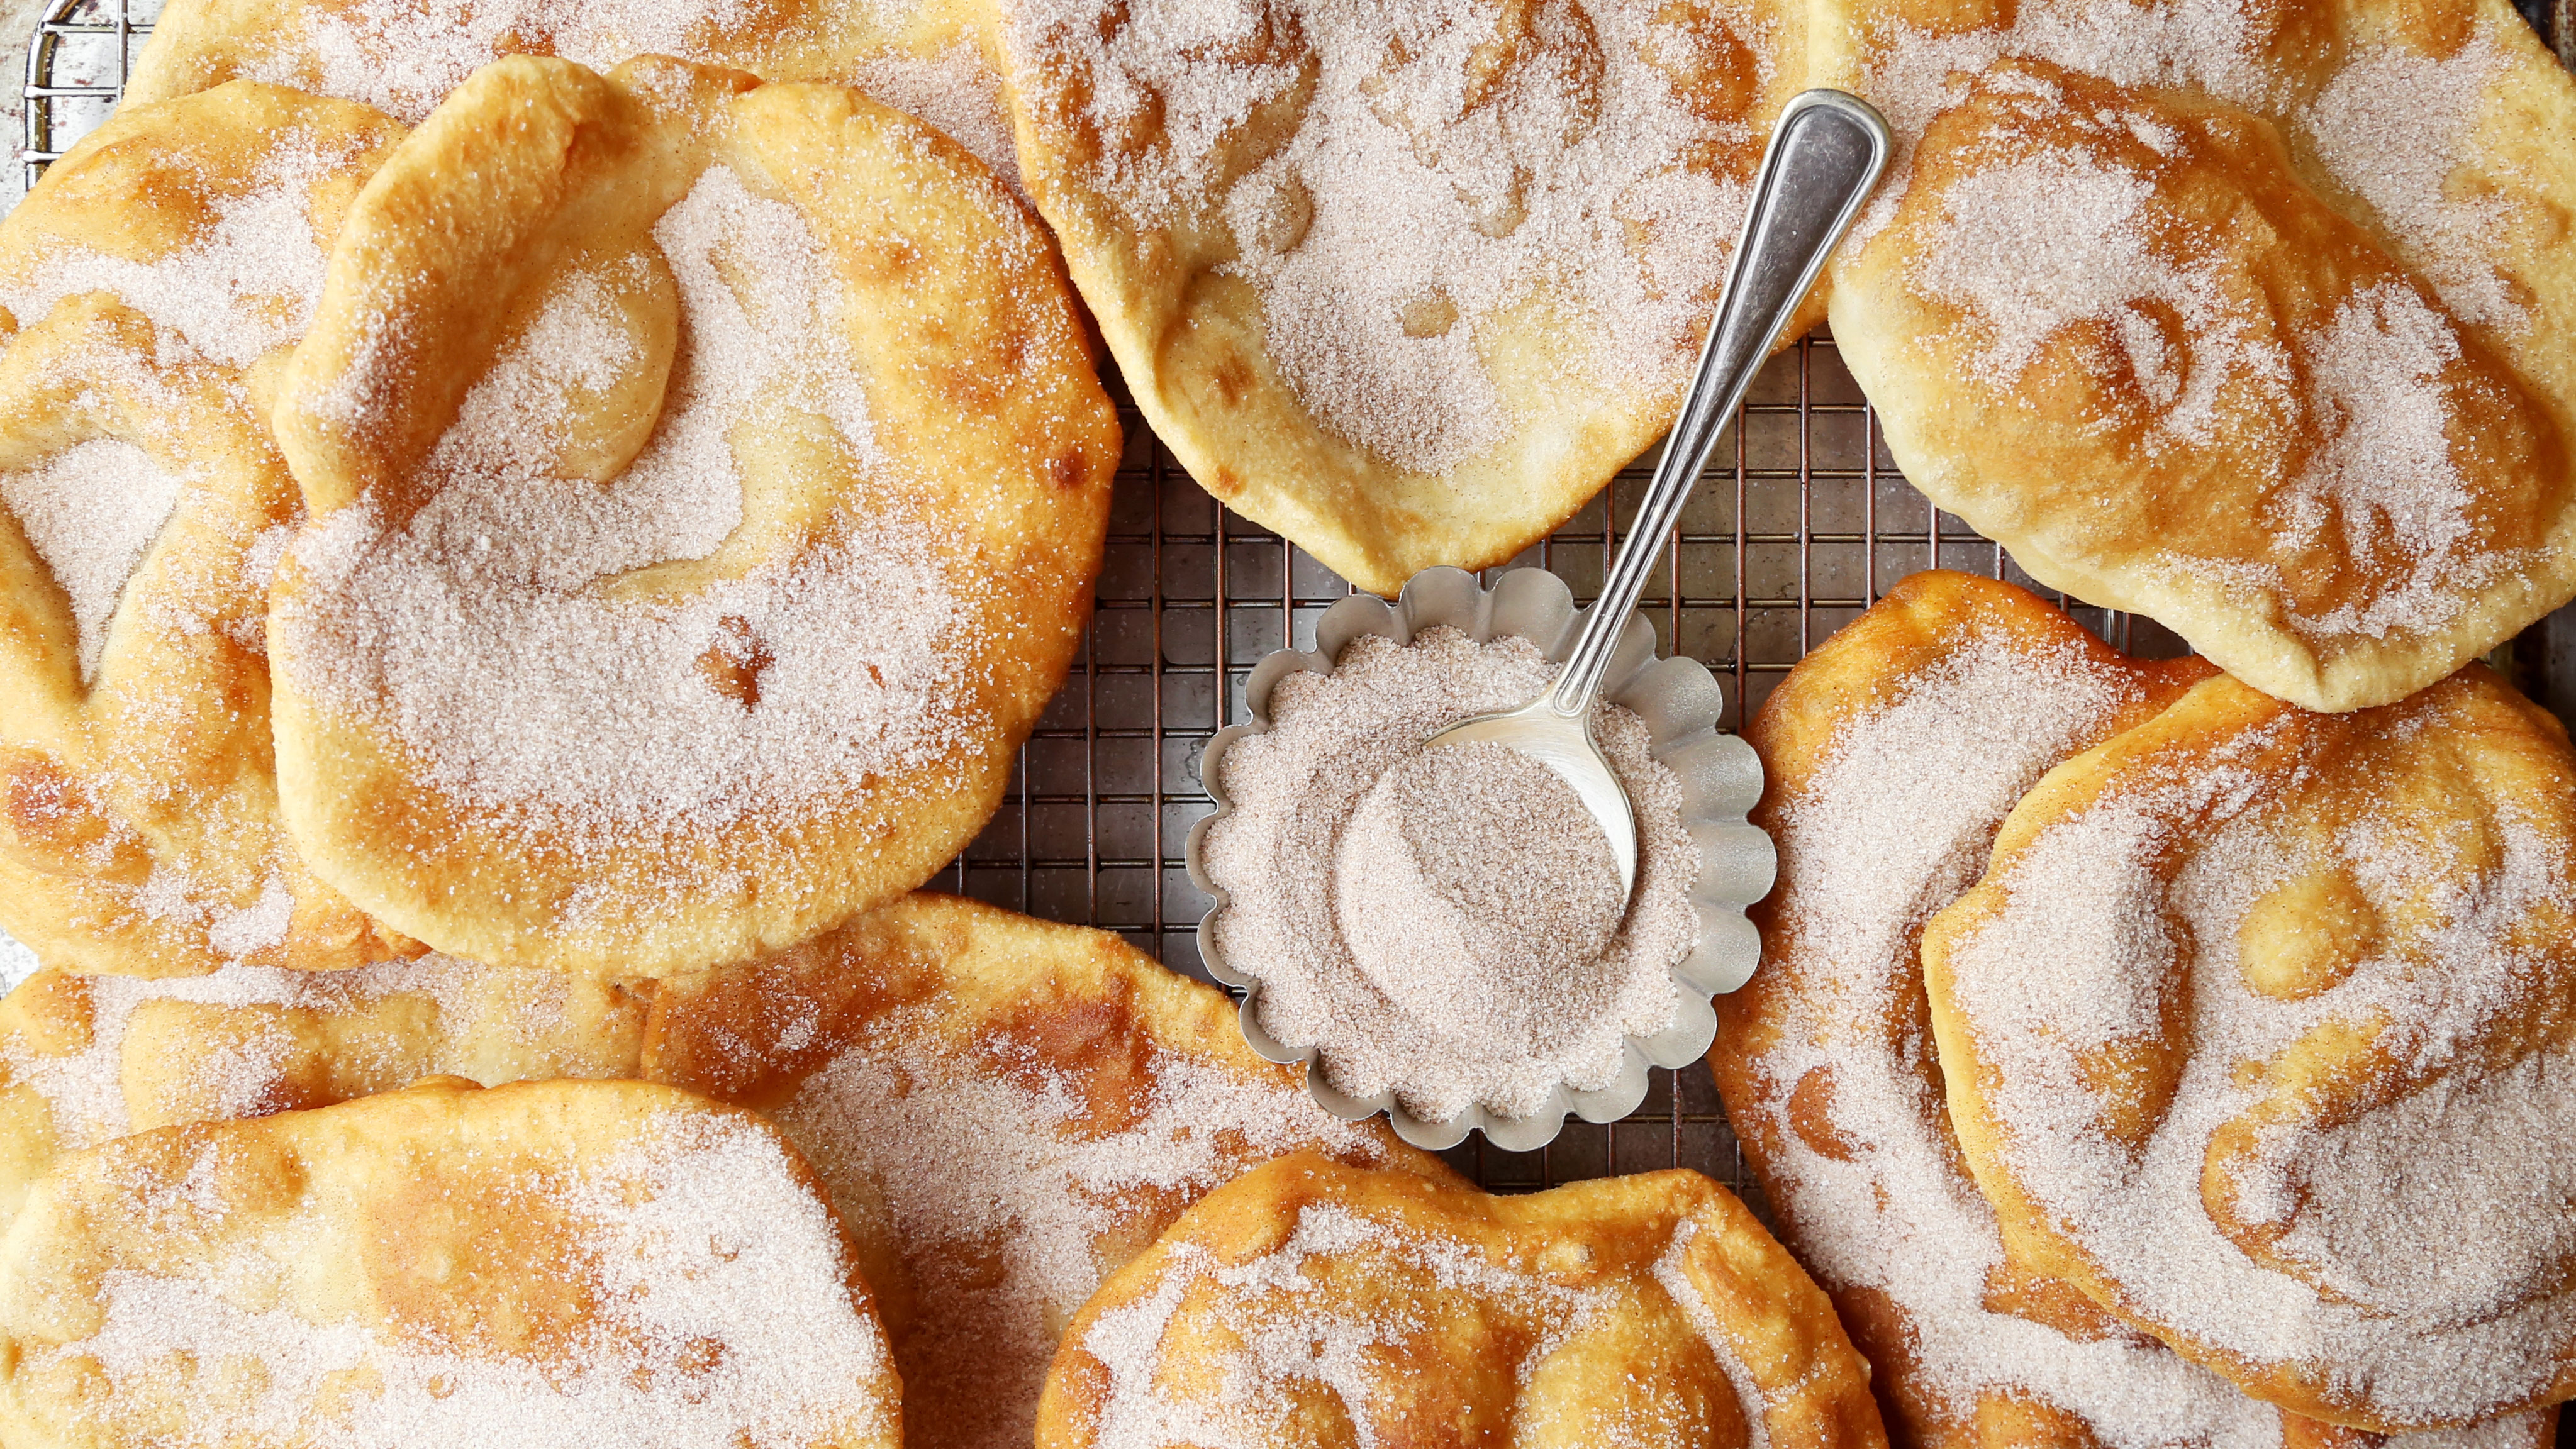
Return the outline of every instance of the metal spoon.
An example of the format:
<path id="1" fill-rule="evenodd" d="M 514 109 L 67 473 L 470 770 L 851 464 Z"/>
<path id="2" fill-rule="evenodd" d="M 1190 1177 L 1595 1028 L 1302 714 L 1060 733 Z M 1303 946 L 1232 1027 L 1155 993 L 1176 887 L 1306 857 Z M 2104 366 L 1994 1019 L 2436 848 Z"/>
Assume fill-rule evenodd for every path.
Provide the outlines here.
<path id="1" fill-rule="evenodd" d="M 1650 486 L 1563 671 L 1547 694 L 1515 710 L 1468 719 L 1431 738 L 1426 748 L 1478 742 L 1502 743 L 1536 759 L 1569 783 L 1609 840 L 1625 894 L 1633 893 L 1637 858 L 1635 822 L 1626 793 L 1591 735 L 1592 707 L 1621 634 L 1668 534 L 1729 417 L 1885 168 L 1892 147 L 1888 128 L 1876 110 L 1851 94 L 1816 88 L 1795 96 L 1785 107 L 1766 151 L 1746 221 L 1704 350 Z"/>

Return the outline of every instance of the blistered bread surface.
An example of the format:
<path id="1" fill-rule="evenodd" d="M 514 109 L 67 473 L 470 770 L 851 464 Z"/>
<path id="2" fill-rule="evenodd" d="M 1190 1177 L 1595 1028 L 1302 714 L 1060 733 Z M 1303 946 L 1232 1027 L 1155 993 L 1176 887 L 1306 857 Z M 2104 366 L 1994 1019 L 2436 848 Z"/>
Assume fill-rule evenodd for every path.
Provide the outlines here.
<path id="1" fill-rule="evenodd" d="M 282 793 L 291 829 L 316 873 L 409 934 L 470 960 L 667 975 L 790 945 L 915 886 L 974 836 L 1003 794 L 1012 756 L 1068 667 L 1089 611 L 1119 433 L 1047 244 L 1001 184 L 943 137 L 854 93 L 647 58 L 605 78 L 565 61 L 510 57 L 480 71 L 397 150 L 351 209 L 319 311 L 285 381 L 277 426 L 312 515 L 280 563 L 271 626 Z"/>
<path id="2" fill-rule="evenodd" d="M 2102 1307 L 2272 1402 L 2316 1418 L 2377 1430 L 2442 1426 L 2565 1398 L 2576 1389 L 2576 1230 L 2564 1208 L 2576 1164 L 2576 758 L 2559 723 L 2478 665 L 2399 704 L 2334 717 L 2296 710 L 2223 676 L 2199 685 L 2159 716 L 2052 770 L 2012 811 L 1981 882 L 1926 927 L 1922 960 L 1953 1124 L 2015 1260 L 2076 1285 Z"/>
<path id="3" fill-rule="evenodd" d="M 173 98 L 237 79 L 259 80 L 315 94 L 361 101 L 415 123 L 482 66 L 510 54 L 549 56 L 604 69 L 640 55 L 654 54 L 749 71 L 767 80 L 820 81 L 854 86 L 942 129 L 1003 175 L 1016 176 L 1016 159 L 995 61 L 990 0 L 774 0 L 748 5 L 727 0 L 206 0 L 172 0 L 159 11 L 124 93 L 129 104 Z"/>
<path id="4" fill-rule="evenodd" d="M 1168 970 L 1111 933 L 1040 921 L 970 901 L 918 893 L 780 957 L 661 988 L 644 1063 L 648 1076 L 760 1108 L 807 1153 L 848 1221 L 883 1221 L 891 1258 L 866 1264 L 886 1306 L 916 1449 L 1026 1449 L 1045 1371 L 1067 1322 L 1107 1276 L 1147 1247 L 1189 1205 L 1248 1168 L 1294 1150 L 1450 1180 L 1440 1163 L 1397 1142 L 1383 1123 L 1343 1123 L 1312 1103 L 1298 1070 L 1260 1060 L 1243 1042 L 1233 1003 L 1217 990 Z"/>
<path id="5" fill-rule="evenodd" d="M 492 968 L 437 955 L 326 973 L 234 965 L 208 976 L 151 980 L 39 971 L 0 1000 L 0 1226 L 15 1215 L 31 1183 L 59 1156 L 141 1130 L 318 1107 L 394 1089 L 429 1075 L 455 1076 L 490 1086 L 525 1080 L 636 1077 L 646 1024 L 647 992 L 610 978 L 529 968 Z"/>
<path id="6" fill-rule="evenodd" d="M 2245 683 L 2316 710 L 2388 704 L 2441 679 L 2576 593 L 2576 357 L 2562 341 L 2576 317 L 2576 272 L 2563 241 L 2576 205 L 2576 85 L 2502 0 L 2277 4 L 2243 0 L 1965 5 L 1939 0 L 1833 0 L 1817 18 L 1818 81 L 1857 90 L 1889 111 L 1903 148 L 1896 168 L 1830 272 L 1833 332 L 1910 482 L 2009 549 L 2034 578 L 2099 605 L 2150 614 Z"/>
<path id="7" fill-rule="evenodd" d="M 1710 315 L 1772 118 L 1804 81 L 1804 8 L 1778 2 L 1591 6 L 1470 0 L 1388 6 L 1319 0 L 1264 7 L 1193 6 L 1174 0 L 1004 0 L 1001 45 L 1028 184 L 1141 410 L 1193 477 L 1230 508 L 1278 530 L 1347 580 L 1390 596 L 1420 568 L 1499 564 L 1564 521 L 1668 425 Z"/>
<path id="8" fill-rule="evenodd" d="M 1111 1279 L 1071 1325 L 1050 1375 L 1036 1440 L 1042 1449 L 1143 1449 L 1217 1442 L 1248 1446 L 1537 1445 L 1879 1446 L 1886 1442 L 1863 1367 L 1822 1294 L 1735 1197 L 1697 1173 L 1678 1170 L 1583 1182 L 1528 1196 L 1493 1197 L 1461 1184 L 1354 1168 L 1299 1154 L 1253 1170 L 1194 1206 L 1149 1250 Z"/>
<path id="9" fill-rule="evenodd" d="M 159 106 L 127 106 L 55 163 L 0 232 L 0 698 L 0 926 L 65 969 L 143 976 L 199 975 L 231 963 L 318 968 L 363 964 L 419 949 L 368 918 L 301 865 L 281 825 L 273 764 L 264 622 L 269 574 L 301 507 L 264 416 L 277 374 L 321 293 L 326 250 L 357 189 L 401 132 L 369 108 L 243 83 Z"/>
<path id="10" fill-rule="evenodd" d="M 900 1391 L 882 1331 L 844 1235 L 803 1162 L 758 1118 L 672 1089 L 637 1083 L 544 1083 L 489 1089 L 434 1082 L 358 1102 L 259 1120 L 149 1131 L 67 1159 L 42 1181 L 0 1241 L 0 1429 L 13 1445 L 417 1446 L 482 1442 L 889 1449 L 900 1442 Z"/>

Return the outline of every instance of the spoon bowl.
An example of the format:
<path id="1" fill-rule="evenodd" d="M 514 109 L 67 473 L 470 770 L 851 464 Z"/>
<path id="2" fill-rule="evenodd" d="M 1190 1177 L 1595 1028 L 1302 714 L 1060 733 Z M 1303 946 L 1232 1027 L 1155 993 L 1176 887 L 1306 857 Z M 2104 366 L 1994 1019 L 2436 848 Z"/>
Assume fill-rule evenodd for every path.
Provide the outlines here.
<path id="1" fill-rule="evenodd" d="M 1624 788 L 1592 735 L 1589 711 L 1577 717 L 1556 710 L 1551 693 L 1513 711 L 1478 716 L 1449 727 L 1431 741 L 1428 749 L 1488 741 L 1505 745 L 1545 765 L 1571 787 L 1606 838 L 1619 876 L 1622 900 L 1634 893 L 1639 849 L 1632 808 Z"/>

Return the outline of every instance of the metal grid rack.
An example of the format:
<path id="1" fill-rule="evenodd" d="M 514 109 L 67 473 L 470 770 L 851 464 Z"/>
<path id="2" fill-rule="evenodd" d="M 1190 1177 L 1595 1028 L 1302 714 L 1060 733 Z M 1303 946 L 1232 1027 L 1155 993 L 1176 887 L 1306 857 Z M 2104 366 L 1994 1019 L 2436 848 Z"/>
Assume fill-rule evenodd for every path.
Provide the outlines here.
<path id="1" fill-rule="evenodd" d="M 1243 681 L 1259 658 L 1288 642 L 1311 648 L 1315 619 L 1349 587 L 1295 546 L 1216 505 L 1162 446 L 1113 380 L 1126 433 L 1096 609 L 1080 662 L 1021 754 L 1006 803 L 985 831 L 932 885 L 1040 916 L 1113 929 L 1175 968 L 1202 977 L 1193 932 L 1207 901 L 1189 882 L 1180 854 L 1190 825 L 1212 808 L 1197 778 L 1198 755 L 1213 732 L 1243 717 Z M 1798 658 L 1909 572 L 1938 565 L 2029 582 L 2002 550 L 1935 508 L 1904 480 L 1885 451 L 1875 416 L 1825 336 L 1783 351 L 1762 373 L 1669 542 L 1658 588 L 1641 604 L 1663 647 L 1701 659 L 1726 686 L 1726 727 L 1737 727 Z M 1477 1181 L 1497 1190 L 1525 1190 L 1602 1175 L 1687 1165 L 1731 1185 L 1764 1212 L 1704 1066 L 1657 1073 L 1640 1110 L 1613 1125 L 1573 1122 L 1551 1147 L 1506 1154 L 1473 1138 L 1448 1156 Z M 27 180 L 111 112 L 160 0 L 48 0 L 27 56 Z M 1587 600 L 1631 522 L 1654 457 L 1652 450 L 1553 535 L 1512 562 L 1555 569 Z M 2077 607 L 2075 616 L 2118 645 L 2149 656 L 2181 653 L 2180 642 L 2148 620 Z"/>
<path id="2" fill-rule="evenodd" d="M 1287 540 L 1225 510 L 1195 484 L 1121 395 L 1128 447 L 1117 480 L 1099 599 L 1081 660 L 1023 751 L 1006 804 L 977 841 L 931 884 L 1036 915 L 1115 929 L 1174 968 L 1203 977 L 1193 933 L 1210 901 L 1189 882 L 1181 855 L 1190 825 L 1213 808 L 1196 775 L 1199 755 L 1216 730 L 1244 719 L 1243 682 L 1260 658 L 1288 644 L 1312 648 L 1315 620 L 1350 587 Z M 1701 659 L 1725 686 L 1725 728 L 1737 727 L 1797 659 L 1907 574 L 1934 565 L 2029 581 L 1999 548 L 1935 509 L 1896 472 L 1870 410 L 1827 337 L 1800 342 L 1771 360 L 1718 449 L 1674 534 L 1640 611 L 1655 625 L 1659 647 Z M 1532 1153 L 1503 1153 L 1474 1138 L 1448 1155 L 1475 1180 L 1497 1190 L 1528 1189 L 1602 1175 L 1687 1165 L 1759 1201 L 1704 1067 L 1656 1073 L 1646 1102 L 1617 1124 L 1570 1123 L 1555 1144 Z M 1507 565 L 1553 568 L 1588 602 L 1631 523 L 1655 456 L 1651 450 L 1563 527 Z M 2182 649 L 2150 621 L 2078 606 L 2076 616 L 2115 642 L 2153 655 Z"/>
<path id="3" fill-rule="evenodd" d="M 44 167 L 106 118 L 122 95 L 132 63 L 163 0 L 47 0 L 28 44 L 22 94 L 24 102 L 24 139 L 21 157 L 25 187 L 32 188 Z"/>

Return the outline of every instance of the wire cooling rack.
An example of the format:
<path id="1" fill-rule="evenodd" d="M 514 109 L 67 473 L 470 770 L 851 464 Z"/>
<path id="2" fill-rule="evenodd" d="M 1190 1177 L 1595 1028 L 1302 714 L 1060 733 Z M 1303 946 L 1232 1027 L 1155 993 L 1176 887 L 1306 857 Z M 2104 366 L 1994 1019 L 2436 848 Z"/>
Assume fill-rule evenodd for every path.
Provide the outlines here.
<path id="1" fill-rule="evenodd" d="M 1122 397 L 1129 446 L 1117 482 L 1098 603 L 1081 661 L 1023 752 L 1010 796 L 990 827 L 933 885 L 1041 916 L 1114 928 L 1173 967 L 1202 977 L 1194 930 L 1209 901 L 1188 879 L 1181 854 L 1190 826 L 1213 808 L 1196 774 L 1199 755 L 1215 731 L 1247 718 L 1242 691 L 1251 668 L 1274 649 L 1312 646 L 1316 618 L 1351 589 L 1301 549 L 1220 507 L 1194 483 Z M 1781 353 L 1762 373 L 1686 509 L 1640 610 L 1654 623 L 1660 647 L 1707 663 L 1726 689 L 1725 727 L 1736 727 L 1795 661 L 1907 573 L 1935 565 L 2027 580 L 1999 548 L 1933 508 L 1893 467 L 1870 411 L 1829 340 L 1817 337 Z M 1474 1139 L 1449 1153 L 1453 1163 L 1492 1189 L 1530 1189 L 1599 1175 L 1693 1166 L 1757 1199 L 1705 1067 L 1659 1072 L 1640 1110 L 1616 1124 L 1571 1123 L 1548 1149 L 1507 1154 Z M 1627 531 L 1651 470 L 1652 452 L 1554 534 L 1505 567 L 1548 566 L 1588 601 Z M 2149 621 L 2079 606 L 2076 616 L 2115 642 L 2155 655 L 2183 647 Z"/>
<path id="2" fill-rule="evenodd" d="M 1111 928 L 1175 968 L 1203 978 L 1193 934 L 1208 901 L 1188 880 L 1181 853 L 1190 825 L 1213 809 L 1196 773 L 1208 737 L 1244 717 L 1243 682 L 1258 659 L 1288 643 L 1311 648 L 1315 618 L 1350 588 L 1297 547 L 1218 506 L 1161 445 L 1113 379 L 1126 432 L 1098 601 L 1081 659 L 1019 758 L 1010 795 L 988 828 L 932 885 L 1046 918 Z M 1875 417 L 1827 337 L 1788 348 L 1762 372 L 1665 548 L 1664 565 L 1642 606 L 1663 648 L 1701 659 L 1726 686 L 1726 727 L 1737 727 L 1795 661 L 1908 573 L 1938 565 L 2031 583 L 2001 549 L 1934 507 L 1904 480 L 1885 451 Z M 1524 1154 L 1490 1150 L 1479 1137 L 1447 1154 L 1456 1166 L 1494 1190 L 1525 1190 L 1598 1176 L 1678 1166 L 1696 1168 L 1734 1187 L 1767 1216 L 1703 1065 L 1657 1073 L 1640 1109 L 1616 1124 L 1571 1123 L 1551 1147 Z M 27 57 L 25 166 L 28 182 L 112 110 L 160 0 L 47 0 Z M 1656 449 L 1565 525 L 1509 565 L 1553 568 L 1587 601 L 1628 529 Z M 2075 616 L 2120 647 L 2153 657 L 2182 653 L 2180 641 L 2145 619 L 2077 606 Z M 2520 0 L 2531 18 L 2576 0 Z"/>

